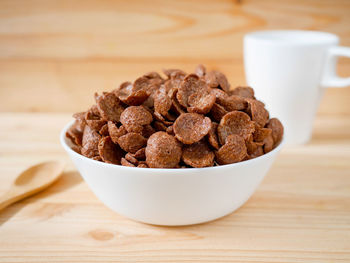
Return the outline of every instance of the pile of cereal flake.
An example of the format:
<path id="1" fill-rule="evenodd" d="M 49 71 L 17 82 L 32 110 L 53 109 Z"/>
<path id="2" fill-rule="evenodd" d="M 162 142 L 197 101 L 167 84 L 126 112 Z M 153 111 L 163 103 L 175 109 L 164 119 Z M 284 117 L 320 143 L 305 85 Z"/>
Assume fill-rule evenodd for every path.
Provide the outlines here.
<path id="1" fill-rule="evenodd" d="M 147 168 L 175 168 L 208 167 L 235 163 L 258 157 L 274 149 L 281 141 L 283 134 L 283 126 L 277 118 L 270 118 L 263 102 L 255 99 L 252 87 L 238 87 L 231 90 L 226 76 L 218 71 L 207 71 L 203 64 L 196 67 L 195 74 L 188 74 L 178 69 L 172 69 L 164 70 L 165 78 L 155 72 L 150 72 L 132 82 L 124 82 L 115 90 L 94 95 L 96 103 L 87 111 L 74 114 L 75 121 L 66 134 L 73 144 L 72 149 L 85 156 L 95 160 L 118 165 Z"/>

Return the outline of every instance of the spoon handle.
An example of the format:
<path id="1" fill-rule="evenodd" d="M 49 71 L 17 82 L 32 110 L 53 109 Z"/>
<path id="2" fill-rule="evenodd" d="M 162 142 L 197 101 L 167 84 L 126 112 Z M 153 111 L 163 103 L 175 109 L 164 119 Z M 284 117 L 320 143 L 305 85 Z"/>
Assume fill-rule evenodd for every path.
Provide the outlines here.
<path id="1" fill-rule="evenodd" d="M 16 194 L 15 194 L 10 191 L 8 191 L 8 192 L 1 196 L 0 197 L 0 211 L 12 204 L 16 202 L 21 200 L 30 195 L 30 193 Z"/>
<path id="2" fill-rule="evenodd" d="M 12 200 L 14 199 L 10 197 L 8 193 L 7 193 L 1 196 L 0 197 L 0 211 L 2 210 L 14 202 L 16 202 Z"/>

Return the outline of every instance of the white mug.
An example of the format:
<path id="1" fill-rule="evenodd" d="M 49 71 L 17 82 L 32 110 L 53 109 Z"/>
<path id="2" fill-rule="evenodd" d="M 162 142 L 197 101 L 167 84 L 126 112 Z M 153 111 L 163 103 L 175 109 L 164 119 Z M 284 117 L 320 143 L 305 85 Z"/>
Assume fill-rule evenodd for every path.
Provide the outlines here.
<path id="1" fill-rule="evenodd" d="M 341 87 L 350 86 L 350 78 L 342 78 L 336 75 L 336 61 L 338 56 L 350 57 L 350 48 L 338 46 L 339 39 L 336 35 L 324 32 L 292 30 L 277 30 L 275 31 L 260 31 L 247 34 L 244 38 L 244 61 L 247 84 L 255 90 L 256 97 L 265 103 L 267 108 L 270 112 L 271 116 L 280 118 L 285 128 L 285 139 L 287 144 L 302 144 L 307 142 L 311 139 L 313 121 L 325 87 Z"/>

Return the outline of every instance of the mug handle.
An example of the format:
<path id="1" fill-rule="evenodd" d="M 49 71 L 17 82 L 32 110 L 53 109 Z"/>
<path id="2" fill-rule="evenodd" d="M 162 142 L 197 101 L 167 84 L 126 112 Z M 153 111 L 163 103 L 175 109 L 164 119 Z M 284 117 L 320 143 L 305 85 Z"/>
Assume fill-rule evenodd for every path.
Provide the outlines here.
<path id="1" fill-rule="evenodd" d="M 326 58 L 323 78 L 321 82 L 321 85 L 325 87 L 343 87 L 350 86 L 350 77 L 345 77 L 347 78 L 340 77 L 336 74 L 336 70 L 337 58 L 339 56 L 349 57 L 350 59 L 350 47 L 334 46 L 329 49 Z"/>

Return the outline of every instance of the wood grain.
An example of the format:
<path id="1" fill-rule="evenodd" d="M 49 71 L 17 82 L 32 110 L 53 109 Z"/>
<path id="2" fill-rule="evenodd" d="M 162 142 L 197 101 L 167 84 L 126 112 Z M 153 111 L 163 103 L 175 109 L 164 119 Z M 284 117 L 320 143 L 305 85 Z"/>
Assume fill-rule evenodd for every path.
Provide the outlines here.
<path id="1" fill-rule="evenodd" d="M 35 0 L 21 1 L 5 0 L 0 2 L 0 111 L 33 112 L 71 112 L 83 110 L 92 102 L 92 92 L 112 89 L 124 80 L 132 80 L 145 72 L 170 67 L 179 67 L 192 71 L 197 63 L 202 63 L 225 72 L 233 86 L 245 83 L 242 56 L 242 39 L 244 34 L 251 31 L 265 29 L 307 29 L 328 31 L 340 35 L 342 45 L 350 45 L 350 2 L 345 0 L 279 1 L 275 0 L 211 1 L 163 1 L 157 0 L 145 1 L 53 1 Z M 350 89 L 331 89 L 326 92 L 320 108 L 320 114 L 350 114 Z M 341 75 L 350 75 L 350 60 L 341 59 L 339 70 Z"/>
<path id="2" fill-rule="evenodd" d="M 85 110 L 93 101 L 92 92 L 112 89 L 122 81 L 134 79 L 145 72 L 175 66 L 190 71 L 200 62 L 227 73 L 233 87 L 245 83 L 242 56 L 242 37 L 247 32 L 263 29 L 307 29 L 328 31 L 340 35 L 342 45 L 350 46 L 350 2 L 345 0 L 307 0 L 285 1 L 270 0 L 170 1 L 128 1 L 88 0 L 84 1 L 2 0 L 0 6 L 0 194 L 5 192 L 17 174 L 34 163 L 49 160 L 66 160 L 69 164 L 61 179 L 47 190 L 13 206 L 0 213 L 0 262 L 238 262 L 253 263 L 276 262 L 290 263 L 294 262 L 337 263 L 350 262 L 350 88 L 326 90 L 315 124 L 312 142 L 305 146 L 285 148 L 252 198 L 238 211 L 221 219 L 205 224 L 182 227 L 158 227 L 131 221 L 109 210 L 90 191 L 59 144 L 59 131 L 71 118 L 71 112 Z M 350 61 L 342 58 L 339 65 L 339 75 L 350 76 Z"/>
<path id="3" fill-rule="evenodd" d="M 182 227 L 158 227 L 135 222 L 127 219 L 106 208 L 93 194 L 82 180 L 59 144 L 58 138 L 60 129 L 71 119 L 70 114 L 18 113 L 0 113 L 0 194 L 4 192 L 18 173 L 34 163 L 52 159 L 66 160 L 69 164 L 62 178 L 49 189 L 33 197 L 8 208 L 0 214 L 0 262 L 257 262 L 315 262 L 350 262 L 350 116 L 329 117 L 320 115 L 316 120 L 313 140 L 307 145 L 299 147 L 285 148 L 254 195 L 244 206 L 234 213 L 223 218 L 206 224 Z"/>

